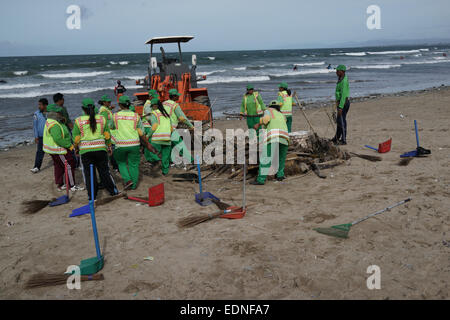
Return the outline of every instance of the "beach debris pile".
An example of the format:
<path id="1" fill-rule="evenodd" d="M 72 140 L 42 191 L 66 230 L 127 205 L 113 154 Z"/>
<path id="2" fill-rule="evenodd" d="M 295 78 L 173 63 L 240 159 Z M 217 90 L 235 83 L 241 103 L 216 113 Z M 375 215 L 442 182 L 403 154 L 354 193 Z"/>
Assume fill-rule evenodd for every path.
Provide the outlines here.
<path id="1" fill-rule="evenodd" d="M 324 177 L 319 170 L 331 168 L 343 164 L 353 156 L 349 153 L 342 150 L 328 139 L 322 138 L 308 131 L 299 131 L 290 133 L 291 141 L 285 163 L 285 176 L 291 176 L 305 174 L 312 171 L 322 178 Z M 238 144 L 234 144 L 234 164 L 221 164 L 203 165 L 201 170 L 210 171 L 207 176 L 222 176 L 227 175 L 228 179 L 235 179 L 241 181 L 243 180 L 243 164 L 238 164 Z M 248 164 L 248 174 L 246 179 L 254 178 L 257 175 L 259 164 Z M 249 144 L 247 139 L 245 146 L 247 163 L 249 154 Z M 270 172 L 268 179 L 272 179 L 276 171 Z M 224 141 L 223 150 L 226 150 L 226 143 Z"/>

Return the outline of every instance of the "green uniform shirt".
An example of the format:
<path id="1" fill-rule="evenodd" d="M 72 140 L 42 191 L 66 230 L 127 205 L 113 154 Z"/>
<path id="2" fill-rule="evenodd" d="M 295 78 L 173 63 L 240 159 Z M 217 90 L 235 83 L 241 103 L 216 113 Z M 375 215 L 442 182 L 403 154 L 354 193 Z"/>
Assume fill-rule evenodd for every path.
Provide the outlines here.
<path id="1" fill-rule="evenodd" d="M 65 124 L 68 126 L 71 122 L 72 124 L 72 120 L 71 120 L 67 110 L 66 107 L 62 106 L 61 105 L 62 111 L 63 109 L 62 114 L 66 122 Z"/>
<path id="2" fill-rule="evenodd" d="M 69 130 L 67 126 L 61 123 L 60 123 L 62 128 L 63 128 L 64 133 L 64 137 L 63 139 L 63 134 L 60 127 L 56 125 L 51 128 L 50 128 L 49 132 L 53 139 L 56 144 L 61 147 L 68 149 L 72 146 L 71 136 Z"/>
<path id="3" fill-rule="evenodd" d="M 342 109 L 343 109 L 346 101 L 346 99 L 350 97 L 350 93 L 348 79 L 346 74 L 344 78 L 337 82 L 335 94 L 336 100 L 339 104 L 338 107 Z"/>
<path id="4" fill-rule="evenodd" d="M 155 124 L 158 124 L 157 117 L 152 113 L 150 117 L 150 122 L 153 128 L 154 123 Z M 171 141 L 152 141 L 152 144 L 171 145 Z M 151 141 L 151 137 L 155 131 L 153 131 L 151 127 L 150 130 L 150 134 L 148 136 L 150 141 Z"/>
<path id="5" fill-rule="evenodd" d="M 257 105 L 254 98 L 254 95 L 248 95 L 246 94 L 243 98 L 242 100 L 240 112 L 241 114 L 245 114 L 245 102 L 247 102 L 247 115 L 257 115 Z M 260 94 L 258 94 L 257 99 L 262 111 L 265 111 L 266 108 Z"/>

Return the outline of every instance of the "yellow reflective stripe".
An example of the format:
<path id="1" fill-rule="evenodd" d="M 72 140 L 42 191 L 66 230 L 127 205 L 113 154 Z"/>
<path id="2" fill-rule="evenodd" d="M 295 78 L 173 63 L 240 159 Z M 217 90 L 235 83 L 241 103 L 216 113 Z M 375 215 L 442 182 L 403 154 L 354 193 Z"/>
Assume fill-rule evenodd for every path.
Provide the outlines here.
<path id="1" fill-rule="evenodd" d="M 103 147 L 107 148 L 106 147 L 105 140 L 103 139 L 98 139 L 100 140 L 85 141 L 81 141 L 80 144 L 80 150 L 85 149 L 91 149 Z"/>

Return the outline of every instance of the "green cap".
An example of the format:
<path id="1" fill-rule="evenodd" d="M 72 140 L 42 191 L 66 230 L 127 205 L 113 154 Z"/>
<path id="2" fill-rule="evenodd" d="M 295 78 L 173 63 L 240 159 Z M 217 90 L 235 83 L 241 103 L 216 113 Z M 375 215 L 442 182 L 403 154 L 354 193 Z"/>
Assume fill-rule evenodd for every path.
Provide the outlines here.
<path id="1" fill-rule="evenodd" d="M 83 107 L 87 107 L 91 105 L 94 106 L 95 104 L 93 100 L 94 99 L 86 98 L 82 100 L 82 103 Z"/>
<path id="2" fill-rule="evenodd" d="M 283 83 L 280 83 L 278 87 L 281 88 L 289 89 L 288 88 L 288 84 L 285 82 L 281 82 Z"/>
<path id="3" fill-rule="evenodd" d="M 160 101 L 160 99 L 158 98 L 153 98 L 151 101 L 151 105 L 157 105 Z"/>
<path id="4" fill-rule="evenodd" d="M 51 112 L 62 113 L 63 111 L 63 109 L 55 104 L 51 104 L 47 106 L 47 112 Z"/>
<path id="5" fill-rule="evenodd" d="M 158 96 L 158 92 L 156 90 L 152 89 L 148 91 L 148 94 L 151 96 L 156 97 Z"/>
<path id="6" fill-rule="evenodd" d="M 278 101 L 274 100 L 272 100 L 269 105 L 268 107 L 270 107 L 275 106 L 280 107 L 280 105 Z"/>
<path id="7" fill-rule="evenodd" d="M 253 90 L 254 88 L 255 87 L 251 84 L 248 84 L 246 88 L 248 89 L 246 90 Z"/>
<path id="8" fill-rule="evenodd" d="M 340 65 L 335 69 L 338 71 L 346 71 L 346 66 L 344 65 Z"/>
<path id="9" fill-rule="evenodd" d="M 169 91 L 169 95 L 174 95 L 181 96 L 180 92 L 179 94 L 177 90 L 178 89 L 170 89 Z"/>
<path id="10" fill-rule="evenodd" d="M 102 96 L 100 101 L 105 102 L 111 102 L 111 99 L 107 96 L 109 95 L 104 95 Z"/>
<path id="11" fill-rule="evenodd" d="M 134 105 L 130 105 L 129 109 L 134 112 L 135 112 L 135 106 Z"/>
<path id="12" fill-rule="evenodd" d="M 119 104 L 124 104 L 131 103 L 129 96 L 125 95 L 121 95 L 123 96 L 120 96 L 119 100 Z"/>

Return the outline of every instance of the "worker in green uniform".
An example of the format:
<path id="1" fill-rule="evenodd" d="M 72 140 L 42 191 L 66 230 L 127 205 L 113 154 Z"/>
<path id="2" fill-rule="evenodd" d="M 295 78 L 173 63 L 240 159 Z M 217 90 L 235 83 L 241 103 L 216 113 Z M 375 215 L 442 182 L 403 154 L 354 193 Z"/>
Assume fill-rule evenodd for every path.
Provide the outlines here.
<path id="1" fill-rule="evenodd" d="M 161 154 L 161 160 L 162 174 L 167 175 L 169 171 L 170 163 L 171 149 L 171 137 L 173 129 L 171 122 L 171 118 L 169 114 L 163 105 L 158 98 L 154 98 L 151 102 L 151 106 L 153 111 L 151 112 L 150 121 L 152 126 L 150 136 L 152 146 Z"/>
<path id="2" fill-rule="evenodd" d="M 260 118 L 263 114 L 266 108 L 266 107 L 260 95 L 257 91 L 254 91 L 254 87 L 251 83 L 247 85 L 247 90 L 242 100 L 240 112 L 240 119 L 246 117 L 248 129 L 253 129 L 255 125 L 260 122 Z M 259 132 L 257 130 L 257 136 L 259 136 Z"/>
<path id="3" fill-rule="evenodd" d="M 51 155 L 54 166 L 54 170 L 55 182 L 59 191 L 62 191 L 69 187 L 71 191 L 85 190 L 81 187 L 80 187 L 75 184 L 75 176 L 74 172 L 76 163 L 73 155 L 74 148 L 69 130 L 65 124 L 66 120 L 63 109 L 59 106 L 55 104 L 47 105 L 47 119 L 44 127 L 43 136 L 43 151 L 46 153 Z M 67 161 L 67 169 L 69 186 L 64 185 L 65 164 Z"/>
<path id="4" fill-rule="evenodd" d="M 336 122 L 337 122 L 336 136 L 331 140 L 336 144 L 345 145 L 347 144 L 346 136 L 347 138 L 347 124 L 346 117 L 349 110 L 350 104 L 350 94 L 348 78 L 347 78 L 345 65 L 339 65 L 336 69 L 336 74 L 338 78 L 338 81 L 336 85 L 335 96 L 336 100 L 337 116 Z"/>
<path id="5" fill-rule="evenodd" d="M 278 85 L 279 89 L 277 101 L 280 105 L 281 106 L 280 111 L 285 117 L 289 134 L 291 132 L 292 124 L 292 101 L 293 101 L 291 93 L 286 82 L 283 82 Z"/>
<path id="6" fill-rule="evenodd" d="M 144 115 L 149 114 L 152 112 L 151 103 L 152 99 L 157 98 L 159 98 L 158 92 L 156 90 L 152 89 L 148 91 L 149 98 L 146 101 L 143 109 Z"/>
<path id="7" fill-rule="evenodd" d="M 94 164 L 94 200 L 96 199 L 99 188 L 97 181 L 96 172 L 98 171 L 103 185 L 108 191 L 111 196 L 115 195 L 119 193 L 114 181 L 109 171 L 108 162 L 107 149 L 111 154 L 111 141 L 110 129 L 106 119 L 101 115 L 95 113 L 95 105 L 92 99 L 87 98 L 82 100 L 82 109 L 85 114 L 77 118 L 74 123 L 74 127 L 72 132 L 74 145 L 80 155 L 83 166 L 89 200 L 91 200 L 91 192 L 90 165 Z"/>
<path id="8" fill-rule="evenodd" d="M 186 116 L 177 102 L 181 94 L 175 89 L 171 89 L 169 92 L 169 100 L 167 100 L 162 103 L 166 111 L 170 117 L 173 130 L 171 138 L 172 144 L 172 148 L 176 148 L 178 151 L 180 156 L 183 156 L 189 163 L 193 163 L 193 158 L 190 151 L 187 147 L 177 130 L 180 123 L 185 124 L 191 132 L 194 128 L 193 125 Z"/>
<path id="9" fill-rule="evenodd" d="M 114 157 L 118 164 L 119 170 L 120 173 L 124 182 L 124 188 L 125 190 L 137 188 L 139 174 L 140 156 L 140 145 L 141 143 L 149 150 L 156 153 L 156 151 L 144 136 L 142 122 L 139 115 L 130 110 L 131 101 L 127 95 L 122 95 L 119 99 L 119 103 L 120 111 L 113 115 L 114 129 L 112 138 L 115 143 Z"/>
<path id="10" fill-rule="evenodd" d="M 278 166 L 278 170 L 275 178 L 279 181 L 285 180 L 284 170 L 285 166 L 285 162 L 289 144 L 289 134 L 287 130 L 287 126 L 285 116 L 280 111 L 280 104 L 276 101 L 272 101 L 265 112 L 263 117 L 260 119 L 260 123 L 255 124 L 254 129 L 257 130 L 262 126 L 266 129 L 266 133 L 264 136 L 260 136 L 260 143 L 263 143 L 263 147 L 262 160 L 261 158 L 257 179 L 249 183 L 251 184 L 256 185 L 264 185 L 269 170 L 277 152 L 279 161 Z"/>
<path id="11" fill-rule="evenodd" d="M 113 112 L 111 111 L 115 108 L 111 103 L 112 99 L 107 96 L 109 95 L 103 95 L 99 101 L 100 107 L 97 113 L 104 117 L 108 126 L 110 130 L 110 133 L 112 133 L 111 131 L 114 127 L 113 116 Z M 113 156 L 111 156 L 109 152 L 108 154 L 108 158 L 114 170 L 118 170 L 118 166 Z M 111 145 L 112 151 L 113 153 L 115 145 L 112 140 Z"/>

